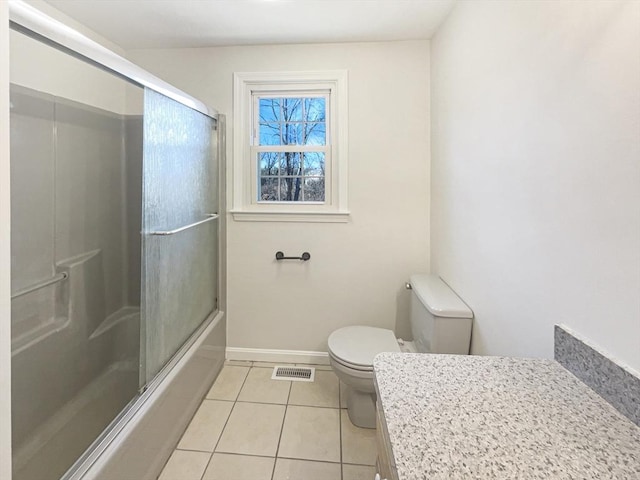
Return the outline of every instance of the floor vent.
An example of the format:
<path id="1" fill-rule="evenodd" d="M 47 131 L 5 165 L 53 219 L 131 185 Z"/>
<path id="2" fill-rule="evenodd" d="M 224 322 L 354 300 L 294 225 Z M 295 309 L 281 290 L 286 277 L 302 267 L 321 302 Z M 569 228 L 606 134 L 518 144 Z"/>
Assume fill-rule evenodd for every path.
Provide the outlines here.
<path id="1" fill-rule="evenodd" d="M 311 367 L 295 367 L 275 366 L 271 379 L 274 380 L 300 381 L 313 382 L 315 375 L 315 368 Z"/>

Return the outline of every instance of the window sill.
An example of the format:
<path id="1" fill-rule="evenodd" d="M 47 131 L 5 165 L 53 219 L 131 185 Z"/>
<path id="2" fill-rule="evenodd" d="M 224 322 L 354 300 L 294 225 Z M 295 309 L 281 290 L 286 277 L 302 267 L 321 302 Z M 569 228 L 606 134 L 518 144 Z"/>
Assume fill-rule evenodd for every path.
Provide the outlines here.
<path id="1" fill-rule="evenodd" d="M 235 210 L 230 211 L 235 221 L 256 222 L 288 222 L 311 223 L 347 223 L 350 219 L 350 212 L 308 212 L 280 211 L 276 212 L 272 211 L 257 211 Z"/>

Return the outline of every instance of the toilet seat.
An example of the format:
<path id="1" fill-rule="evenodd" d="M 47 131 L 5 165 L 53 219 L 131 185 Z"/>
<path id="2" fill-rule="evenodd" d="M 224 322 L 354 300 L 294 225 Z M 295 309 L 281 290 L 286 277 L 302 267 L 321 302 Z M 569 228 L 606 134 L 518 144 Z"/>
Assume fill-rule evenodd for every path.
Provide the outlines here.
<path id="1" fill-rule="evenodd" d="M 354 370 L 365 373 L 373 373 L 373 366 L 365 366 L 353 364 L 346 361 L 342 359 L 337 357 L 330 352 L 329 351 L 329 355 L 332 360 L 337 363 L 344 367 L 349 369 Z"/>
<path id="2" fill-rule="evenodd" d="M 333 358 L 337 362 L 348 368 L 363 371 L 372 371 L 373 367 L 373 360 L 376 355 L 383 352 L 402 352 L 392 330 L 366 326 L 350 326 L 338 329 L 331 334 L 328 339 L 328 345 L 329 353 Z"/>

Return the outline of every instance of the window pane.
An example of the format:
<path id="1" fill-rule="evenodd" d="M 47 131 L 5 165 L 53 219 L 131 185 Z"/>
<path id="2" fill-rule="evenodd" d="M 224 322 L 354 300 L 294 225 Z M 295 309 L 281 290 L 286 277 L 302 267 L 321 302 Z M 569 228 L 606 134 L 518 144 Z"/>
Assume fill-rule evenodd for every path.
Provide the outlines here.
<path id="1" fill-rule="evenodd" d="M 258 201 L 289 202 L 325 202 L 325 152 L 289 152 L 259 152 L 256 159 L 259 175 L 259 188 Z M 326 110 L 327 106 L 325 97 L 280 97 L 276 98 L 259 98 L 257 105 L 259 109 L 259 146 L 289 146 L 293 150 L 297 149 L 296 145 L 324 146 L 328 144 L 327 139 Z"/>
<path id="2" fill-rule="evenodd" d="M 304 176 L 324 176 L 325 170 L 325 153 L 321 152 L 308 152 L 304 154 Z"/>
<path id="3" fill-rule="evenodd" d="M 279 168 L 279 163 L 278 159 L 279 155 L 277 152 L 263 152 L 258 154 L 259 168 L 261 176 L 277 176 Z"/>
<path id="4" fill-rule="evenodd" d="M 303 144 L 303 123 L 284 123 L 283 128 L 282 137 L 284 145 L 298 145 Z"/>
<path id="5" fill-rule="evenodd" d="M 282 120 L 291 122 L 294 121 L 303 121 L 303 117 L 302 98 L 281 98 L 282 106 L 283 117 Z"/>
<path id="6" fill-rule="evenodd" d="M 259 98 L 259 145 L 326 145 L 326 102 L 324 98 L 290 98 L 284 97 L 282 98 Z"/>
<path id="7" fill-rule="evenodd" d="M 322 122 L 326 121 L 325 113 L 326 111 L 325 103 L 325 98 L 304 98 L 305 119 L 303 120 L 310 122 Z"/>
<path id="8" fill-rule="evenodd" d="M 260 98 L 259 103 L 259 118 L 260 122 L 276 122 L 281 120 L 281 116 L 280 103 L 281 99 L 277 98 Z"/>
<path id="9" fill-rule="evenodd" d="M 286 152 L 281 156 L 280 175 L 295 176 L 301 174 L 301 153 Z"/>
<path id="10" fill-rule="evenodd" d="M 281 201 L 302 201 L 302 177 L 285 177 L 281 179 Z"/>
<path id="11" fill-rule="evenodd" d="M 277 123 L 260 123 L 259 140 L 259 145 L 280 145 L 281 143 L 280 132 L 281 124 Z"/>
<path id="12" fill-rule="evenodd" d="M 304 201 L 320 201 L 324 202 L 325 198 L 325 182 L 324 177 L 315 178 L 305 178 L 304 189 Z"/>
<path id="13" fill-rule="evenodd" d="M 261 178 L 260 183 L 261 190 L 260 193 L 260 201 L 278 201 L 278 178 Z"/>
<path id="14" fill-rule="evenodd" d="M 318 122 L 319 123 L 304 123 L 304 129 L 305 145 L 326 145 L 326 124 Z"/>

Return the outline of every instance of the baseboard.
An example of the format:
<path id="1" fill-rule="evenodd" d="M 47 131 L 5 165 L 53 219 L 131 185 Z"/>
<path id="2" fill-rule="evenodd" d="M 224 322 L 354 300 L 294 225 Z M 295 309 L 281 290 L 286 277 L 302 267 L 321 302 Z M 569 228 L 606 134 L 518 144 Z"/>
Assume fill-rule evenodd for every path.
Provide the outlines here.
<path id="1" fill-rule="evenodd" d="M 329 365 L 328 352 L 267 349 L 262 349 L 235 347 L 226 347 L 226 360 L 255 361 L 278 363 L 291 363 L 308 364 Z"/>

